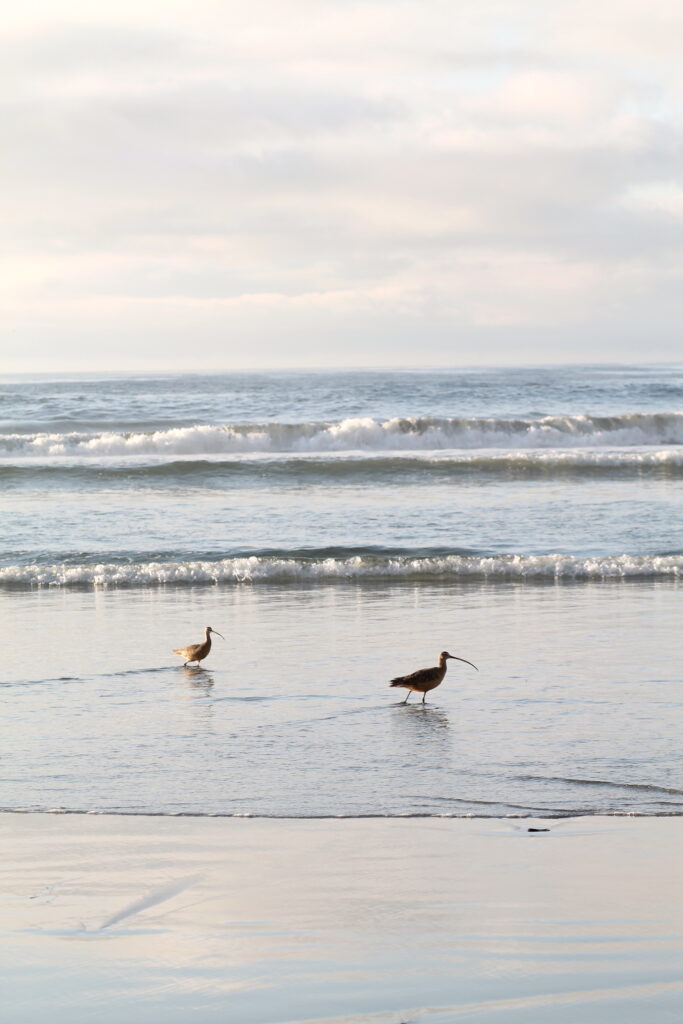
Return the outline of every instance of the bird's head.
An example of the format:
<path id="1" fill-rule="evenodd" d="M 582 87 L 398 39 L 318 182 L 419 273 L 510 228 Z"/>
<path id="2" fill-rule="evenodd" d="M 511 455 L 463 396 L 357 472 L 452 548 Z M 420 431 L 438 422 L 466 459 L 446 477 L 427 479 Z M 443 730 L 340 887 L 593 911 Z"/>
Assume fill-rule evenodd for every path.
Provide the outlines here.
<path id="1" fill-rule="evenodd" d="M 440 655 L 440 661 L 443 663 L 447 659 L 458 660 L 467 664 L 474 668 L 478 671 L 477 666 L 470 662 L 466 659 L 453 655 L 446 651 L 442 651 Z"/>
<path id="2" fill-rule="evenodd" d="M 206 630 L 206 632 L 207 638 L 209 634 L 213 633 L 219 636 L 223 639 L 225 639 L 223 636 L 211 627 L 207 625 Z"/>

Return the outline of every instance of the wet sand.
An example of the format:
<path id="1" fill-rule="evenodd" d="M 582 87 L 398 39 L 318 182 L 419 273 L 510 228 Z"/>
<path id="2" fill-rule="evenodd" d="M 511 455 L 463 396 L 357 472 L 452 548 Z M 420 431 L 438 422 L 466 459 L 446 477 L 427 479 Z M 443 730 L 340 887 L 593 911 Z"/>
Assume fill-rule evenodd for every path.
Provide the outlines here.
<path id="1" fill-rule="evenodd" d="M 683 883 L 680 869 L 683 819 L 593 817 L 558 821 L 450 819 L 289 820 L 1 814 L 3 864 L 1 889 L 0 976 L 5 1019 L 15 1024 L 115 1022 L 181 1024 L 281 1024 L 300 1021 L 392 1023 L 466 1021 L 530 1024 L 663 1024 L 683 1019 Z"/>

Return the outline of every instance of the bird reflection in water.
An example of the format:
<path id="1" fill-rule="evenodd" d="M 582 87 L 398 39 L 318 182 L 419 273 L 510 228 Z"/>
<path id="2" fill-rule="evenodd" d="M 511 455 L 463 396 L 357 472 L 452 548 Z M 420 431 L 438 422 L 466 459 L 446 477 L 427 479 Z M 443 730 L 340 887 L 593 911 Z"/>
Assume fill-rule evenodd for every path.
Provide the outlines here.
<path id="1" fill-rule="evenodd" d="M 450 722 L 447 711 L 435 705 L 417 703 L 412 705 L 392 705 L 397 712 L 394 716 L 394 722 L 398 726 L 405 722 L 405 730 L 413 735 L 421 736 L 425 738 L 429 736 L 435 737 L 440 736 L 444 738 L 450 729 Z M 401 708 L 401 713 L 396 709 Z"/>
<path id="2" fill-rule="evenodd" d="M 191 668 L 189 667 L 184 667 L 183 672 L 188 687 L 193 691 L 195 695 L 204 696 L 209 696 L 214 684 L 213 675 L 208 671 L 200 667 Z"/>
<path id="3" fill-rule="evenodd" d="M 447 711 L 434 705 L 417 703 L 413 705 L 402 706 L 394 705 L 391 718 L 392 730 L 391 744 L 397 768 L 397 780 L 401 779 L 403 786 L 411 790 L 413 786 L 435 786 L 434 769 L 437 765 L 439 771 L 448 770 L 452 762 L 453 732 Z"/>

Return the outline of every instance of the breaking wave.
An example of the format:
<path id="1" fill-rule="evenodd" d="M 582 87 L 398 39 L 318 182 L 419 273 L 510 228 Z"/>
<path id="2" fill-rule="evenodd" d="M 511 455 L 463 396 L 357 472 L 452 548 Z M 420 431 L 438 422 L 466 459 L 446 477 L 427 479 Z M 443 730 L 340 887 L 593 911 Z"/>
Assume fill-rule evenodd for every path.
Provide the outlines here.
<path id="1" fill-rule="evenodd" d="M 631 414 L 606 417 L 582 415 L 541 417 L 534 419 L 496 418 L 425 418 L 403 417 L 381 421 L 370 418 L 348 418 L 336 423 L 321 423 L 234 425 L 202 425 L 145 432 L 45 433 L 0 435 L 0 457 L 77 457 L 226 455 L 240 453 L 380 451 L 499 448 L 529 448 L 674 445 L 683 444 L 683 413 Z"/>
<path id="2" fill-rule="evenodd" d="M 526 555 L 432 554 L 340 554 L 325 556 L 299 553 L 281 554 L 257 554 L 213 560 L 184 560 L 122 562 L 118 561 L 13 565 L 0 568 L 0 588 L 65 587 L 110 588 L 191 585 L 285 584 L 312 581 L 407 581 L 425 579 L 435 581 L 479 580 L 490 581 L 584 581 L 635 578 L 683 578 L 683 554 L 649 556 L 621 555 L 584 558 L 561 554 Z"/>

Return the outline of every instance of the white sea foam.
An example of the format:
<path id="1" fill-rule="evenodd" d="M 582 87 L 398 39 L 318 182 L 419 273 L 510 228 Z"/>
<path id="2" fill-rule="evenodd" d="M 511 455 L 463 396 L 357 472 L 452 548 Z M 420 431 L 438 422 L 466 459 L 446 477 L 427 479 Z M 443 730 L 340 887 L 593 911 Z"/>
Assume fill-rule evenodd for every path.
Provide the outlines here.
<path id="1" fill-rule="evenodd" d="M 368 556 L 311 558 L 256 556 L 226 559 L 219 561 L 145 562 L 137 564 L 65 564 L 10 566 L 0 569 L 0 587 L 130 587 L 168 585 L 216 584 L 222 585 L 316 581 L 359 581 L 377 579 L 408 580 L 412 578 L 452 579 L 483 578 L 490 580 L 587 580 L 641 578 L 677 578 L 683 576 L 683 555 L 636 556 L 627 554 L 582 558 L 561 554 L 484 556 L 450 555 L 424 557 L 398 556 Z"/>
<path id="2" fill-rule="evenodd" d="M 683 413 L 649 414 L 632 413 L 613 417 L 555 416 L 535 419 L 395 418 L 382 421 L 369 418 L 349 418 L 333 424 L 318 423 L 243 425 L 201 425 L 150 432 L 46 433 L 0 435 L 0 457 L 43 457 L 178 456 L 273 452 L 408 451 L 462 448 L 544 448 L 683 444 Z"/>

